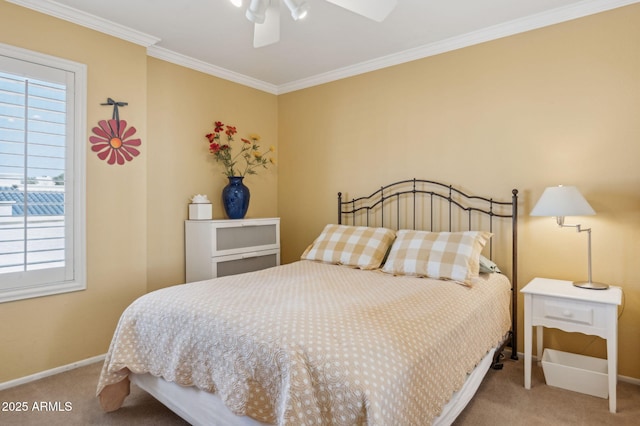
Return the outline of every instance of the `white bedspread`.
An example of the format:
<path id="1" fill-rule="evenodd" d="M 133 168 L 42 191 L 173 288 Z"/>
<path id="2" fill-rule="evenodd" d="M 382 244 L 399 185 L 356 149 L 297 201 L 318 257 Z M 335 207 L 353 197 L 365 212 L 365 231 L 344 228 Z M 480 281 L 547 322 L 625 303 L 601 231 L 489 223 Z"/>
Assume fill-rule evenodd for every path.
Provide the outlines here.
<path id="1" fill-rule="evenodd" d="M 307 261 L 299 262 L 256 272 L 166 288 L 141 297 L 123 313 L 106 358 L 97 393 L 127 378 L 129 372 L 150 373 L 176 383 L 218 393 L 227 407 L 236 414 L 250 416 L 264 422 L 291 425 L 323 424 L 350 425 L 430 424 L 479 360 L 503 339 L 510 327 L 510 283 L 500 274 L 482 275 L 471 288 L 450 282 L 418 278 L 394 277 L 379 271 L 365 271 Z"/>

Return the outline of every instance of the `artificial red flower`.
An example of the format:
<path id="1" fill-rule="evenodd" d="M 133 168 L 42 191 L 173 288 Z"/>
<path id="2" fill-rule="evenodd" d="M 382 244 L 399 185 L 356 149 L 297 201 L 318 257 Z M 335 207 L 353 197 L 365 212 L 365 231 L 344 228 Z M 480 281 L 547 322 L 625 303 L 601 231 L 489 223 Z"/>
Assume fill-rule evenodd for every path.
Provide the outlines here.
<path id="1" fill-rule="evenodd" d="M 227 125 L 227 129 L 225 132 L 226 135 L 230 137 L 237 133 L 236 127 L 235 126 L 231 126 Z"/>
<path id="2" fill-rule="evenodd" d="M 244 176 L 247 174 L 256 174 L 256 168 L 260 167 L 266 168 L 268 163 L 275 164 L 272 158 L 267 159 L 265 156 L 273 152 L 273 147 L 264 152 L 259 152 L 260 148 L 258 144 L 260 136 L 256 134 L 249 135 L 249 138 L 240 138 L 243 143 L 238 153 L 232 154 L 232 143 L 234 140 L 233 136 L 238 132 L 235 126 L 225 125 L 218 120 L 214 124 L 214 132 L 205 135 L 209 143 L 209 152 L 214 155 L 216 161 L 221 162 L 225 169 L 224 174 L 229 177 L 236 176 Z M 220 136 L 223 131 L 228 142 L 225 144 L 219 144 L 224 137 Z"/>

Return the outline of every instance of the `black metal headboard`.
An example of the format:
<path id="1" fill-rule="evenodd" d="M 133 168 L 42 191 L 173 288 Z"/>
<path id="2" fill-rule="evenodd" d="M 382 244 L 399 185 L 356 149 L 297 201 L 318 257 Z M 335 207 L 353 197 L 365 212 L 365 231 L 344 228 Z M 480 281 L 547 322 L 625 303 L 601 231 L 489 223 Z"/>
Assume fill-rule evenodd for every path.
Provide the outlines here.
<path id="1" fill-rule="evenodd" d="M 512 351 L 511 358 L 517 359 L 517 213 L 518 190 L 513 188 L 510 201 L 497 201 L 492 198 L 470 195 L 452 186 L 438 182 L 413 178 L 393 183 L 381 187 L 370 195 L 343 201 L 341 192 L 338 193 L 338 224 L 385 227 L 395 229 L 414 229 L 435 231 L 487 230 L 495 234 L 506 226 L 510 226 L 510 233 L 504 232 L 500 233 L 510 235 L 511 253 L 512 326 L 510 338 Z M 493 240 L 504 241 L 504 235 L 494 236 L 489 243 L 489 257 L 493 259 Z"/>

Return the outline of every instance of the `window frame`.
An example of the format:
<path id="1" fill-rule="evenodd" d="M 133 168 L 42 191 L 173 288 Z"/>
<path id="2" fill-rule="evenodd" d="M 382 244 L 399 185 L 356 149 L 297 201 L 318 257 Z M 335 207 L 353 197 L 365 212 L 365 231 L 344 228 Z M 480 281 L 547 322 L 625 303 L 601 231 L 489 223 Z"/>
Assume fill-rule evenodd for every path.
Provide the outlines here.
<path id="1" fill-rule="evenodd" d="M 42 271 L 29 271 L 18 273 L 17 279 L 12 279 L 3 285 L 0 273 L 0 303 L 84 290 L 87 288 L 86 277 L 86 128 L 87 65 L 76 62 L 13 46 L 0 43 L 0 56 L 61 70 L 67 74 L 67 119 L 74 122 L 67 125 L 67 132 L 71 132 L 65 143 L 65 162 L 72 162 L 71 167 L 65 166 L 65 181 L 73 182 L 73 188 L 68 193 L 65 187 L 65 242 L 71 241 L 72 249 L 65 249 L 65 259 L 72 259 L 73 266 L 69 276 L 61 280 L 36 283 L 29 277 L 34 273 L 42 276 Z M 69 100 L 72 96 L 73 112 L 69 111 Z M 66 242 L 64 247 L 70 246 Z"/>

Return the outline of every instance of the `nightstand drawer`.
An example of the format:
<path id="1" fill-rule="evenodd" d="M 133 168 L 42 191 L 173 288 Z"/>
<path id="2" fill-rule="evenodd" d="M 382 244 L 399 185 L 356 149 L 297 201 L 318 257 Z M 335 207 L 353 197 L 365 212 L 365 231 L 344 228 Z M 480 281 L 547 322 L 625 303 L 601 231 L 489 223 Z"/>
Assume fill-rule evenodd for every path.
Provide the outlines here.
<path id="1" fill-rule="evenodd" d="M 536 295 L 533 299 L 532 316 L 534 324 L 543 325 L 550 327 L 564 328 L 568 327 L 573 331 L 585 332 L 587 330 L 594 330 L 606 328 L 606 320 L 603 314 L 603 304 L 549 296 Z"/>
<path id="2" fill-rule="evenodd" d="M 590 306 L 580 306 L 573 303 L 568 303 L 556 300 L 543 300 L 541 303 L 542 315 L 547 318 L 562 320 L 571 321 L 588 325 L 594 325 L 594 309 Z"/>

